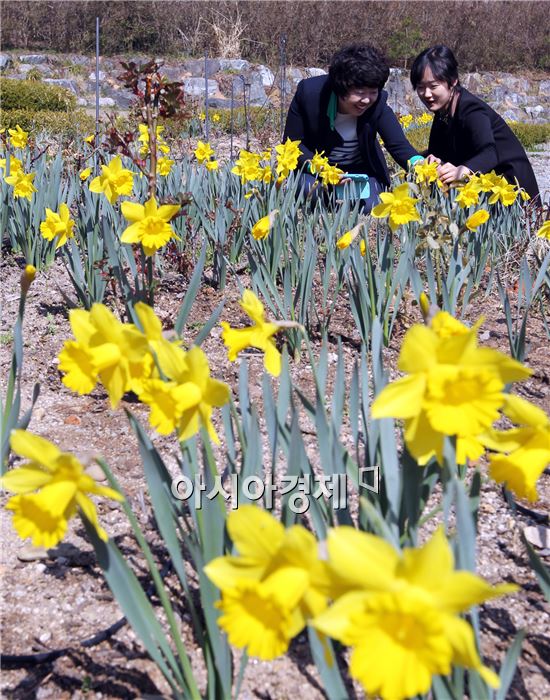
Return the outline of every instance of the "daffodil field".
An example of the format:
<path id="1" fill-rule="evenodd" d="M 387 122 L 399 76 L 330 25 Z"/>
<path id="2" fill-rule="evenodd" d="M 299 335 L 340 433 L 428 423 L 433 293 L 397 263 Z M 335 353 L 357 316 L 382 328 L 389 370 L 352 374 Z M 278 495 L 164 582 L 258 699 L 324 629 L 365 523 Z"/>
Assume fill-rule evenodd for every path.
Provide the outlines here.
<path id="1" fill-rule="evenodd" d="M 297 636 L 305 634 L 327 698 L 343 700 L 361 692 L 372 698 L 506 698 L 512 681 L 525 633 L 509 638 L 500 665 L 486 663 L 478 606 L 495 597 L 523 594 L 512 580 L 487 581 L 475 572 L 480 500 L 488 484 L 500 484 L 513 510 L 518 501 L 535 508 L 544 472 L 550 462 L 550 417 L 520 390 L 532 374 L 527 358 L 527 321 L 535 314 L 550 339 L 550 227 L 529 205 L 526 194 L 494 173 L 481 174 L 448 189 L 438 182 L 435 163 L 393 172 L 392 186 L 369 216 L 362 213 L 348 183 L 341 199 L 334 188 L 343 172 L 318 153 L 308 165 L 318 184 L 308 195 L 300 188 L 299 142 L 286 141 L 259 152 L 242 150 L 233 162 L 201 139 L 186 153 L 164 133 L 163 118 L 171 112 L 165 97 L 145 97 L 139 127 L 130 135 L 107 130 L 60 150 L 19 128 L 2 133 L 0 197 L 4 248 L 22 267 L 19 310 L 13 333 L 11 364 L 2 388 L 2 482 L 15 531 L 34 545 L 52 548 L 67 536 L 73 518 L 80 518 L 107 583 L 142 646 L 159 669 L 174 698 L 220 700 L 238 699 L 251 657 L 265 662 L 286 654 Z M 73 286 L 75 307 L 68 310 L 71 330 L 58 356 L 59 383 L 81 399 L 101 387 L 111 409 L 125 414 L 141 458 L 147 505 L 178 585 L 168 585 L 149 536 L 127 500 L 116 469 L 98 458 L 109 485 L 96 483 L 79 459 L 28 428 L 40 399 L 37 385 L 30 406 L 22 400 L 21 377 L 25 361 L 23 323 L 30 285 L 56 262 L 64 266 Z M 154 600 L 96 511 L 98 501 L 120 501 L 154 590 Z M 509 349 L 502 353 L 483 340 L 483 318 L 465 321 L 473 304 L 494 303 L 501 303 Z M 174 319 L 161 321 L 158 290 L 168 271 L 179 270 L 186 260 L 187 288 Z M 207 680 L 197 678 L 173 610 L 183 599 Z M 238 382 L 232 389 L 204 349 L 217 332 L 227 363 L 238 363 Z M 220 293 L 221 302 L 190 331 L 200 291 L 207 286 Z M 524 542 L 538 586 L 549 597 L 549 573 L 534 549 Z M 223 294 L 237 288 L 241 313 L 229 312 Z M 178 470 L 158 443 L 159 435 L 170 439 Z M 249 363 L 260 352 L 264 372 L 251 374 Z M 398 352 L 397 366 L 387 365 L 388 347 Z M 146 410 L 147 423 L 136 416 L 135 401 Z"/>

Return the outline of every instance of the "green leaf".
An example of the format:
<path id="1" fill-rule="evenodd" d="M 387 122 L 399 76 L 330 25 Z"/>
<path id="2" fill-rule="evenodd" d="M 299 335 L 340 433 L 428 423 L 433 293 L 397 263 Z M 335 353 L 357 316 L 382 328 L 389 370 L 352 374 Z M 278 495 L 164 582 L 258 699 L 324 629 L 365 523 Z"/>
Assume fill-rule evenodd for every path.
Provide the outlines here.
<path id="1" fill-rule="evenodd" d="M 525 630 L 520 630 L 514 639 L 508 650 L 500 671 L 500 686 L 496 693 L 495 700 L 505 700 L 517 669 L 517 664 L 520 656 L 522 644 L 526 634 Z"/>
<path id="2" fill-rule="evenodd" d="M 307 629 L 311 652 L 322 680 L 323 684 L 328 700 L 345 700 L 350 697 L 341 676 L 336 658 L 332 641 L 324 635 L 321 635 L 313 628 L 309 625 Z"/>

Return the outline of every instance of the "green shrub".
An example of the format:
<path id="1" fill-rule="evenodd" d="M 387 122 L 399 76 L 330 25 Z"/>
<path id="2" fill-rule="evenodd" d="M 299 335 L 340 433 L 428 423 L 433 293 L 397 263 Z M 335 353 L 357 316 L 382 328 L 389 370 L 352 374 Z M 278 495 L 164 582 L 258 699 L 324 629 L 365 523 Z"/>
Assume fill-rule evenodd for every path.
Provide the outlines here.
<path id="1" fill-rule="evenodd" d="M 62 138 L 66 140 L 87 135 L 95 130 L 95 119 L 81 110 L 76 110 L 71 112 L 49 111 L 18 110 L 0 111 L 0 128 L 13 128 L 18 124 L 26 131 L 36 134 L 43 131 Z"/>
<path id="2" fill-rule="evenodd" d="M 521 143 L 526 150 L 531 150 L 536 146 L 550 141 L 550 123 L 537 124 L 518 122 L 509 122 L 510 127 Z M 428 140 L 431 127 L 429 125 L 421 127 L 411 128 L 406 131 L 407 138 L 410 142 L 417 150 L 422 152 L 428 148 Z"/>
<path id="3" fill-rule="evenodd" d="M 517 122 L 509 122 L 509 125 L 526 150 L 531 150 L 537 145 L 550 141 L 550 123 L 536 124 Z"/>
<path id="4" fill-rule="evenodd" d="M 76 106 L 76 97 L 69 91 L 63 88 L 38 81 L 30 80 L 16 80 L 1 78 L 0 83 L 1 102 L 3 111 L 20 110 L 58 112 L 67 112 L 73 110 Z"/>

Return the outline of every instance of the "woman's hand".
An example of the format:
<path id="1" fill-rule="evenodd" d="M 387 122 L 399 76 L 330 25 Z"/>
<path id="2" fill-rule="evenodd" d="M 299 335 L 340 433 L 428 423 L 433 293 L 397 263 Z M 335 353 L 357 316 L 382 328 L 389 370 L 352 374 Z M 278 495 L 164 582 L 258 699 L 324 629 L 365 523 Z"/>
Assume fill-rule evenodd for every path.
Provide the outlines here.
<path id="1" fill-rule="evenodd" d="M 428 164 L 430 164 L 434 162 L 438 164 L 441 164 L 441 159 L 431 154 L 429 154 L 425 159 Z"/>
<path id="2" fill-rule="evenodd" d="M 446 184 L 450 184 L 455 181 L 459 181 L 471 175 L 471 171 L 465 166 L 456 166 L 448 162 L 439 166 L 437 170 L 438 176 L 442 183 Z"/>

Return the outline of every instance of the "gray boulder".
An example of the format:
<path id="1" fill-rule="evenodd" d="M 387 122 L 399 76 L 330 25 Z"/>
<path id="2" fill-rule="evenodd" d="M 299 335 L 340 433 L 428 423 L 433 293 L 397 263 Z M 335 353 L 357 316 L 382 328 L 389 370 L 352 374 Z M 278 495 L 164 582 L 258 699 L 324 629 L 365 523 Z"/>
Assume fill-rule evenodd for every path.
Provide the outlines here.
<path id="1" fill-rule="evenodd" d="M 66 79 L 62 79 L 44 78 L 43 82 L 67 89 L 74 93 L 76 96 L 77 92 L 76 82 Z"/>
<path id="2" fill-rule="evenodd" d="M 542 96 L 546 97 L 550 97 L 550 80 L 542 80 L 539 84 L 539 95 Z"/>
<path id="3" fill-rule="evenodd" d="M 116 103 L 114 99 L 111 97 L 100 97 L 99 100 L 99 106 L 102 107 L 115 107 Z"/>
<path id="4" fill-rule="evenodd" d="M 95 84 L 96 80 L 96 74 L 95 69 L 93 72 L 89 74 L 88 78 L 88 82 L 89 81 Z M 98 76 L 100 82 L 104 81 L 106 78 L 106 74 L 104 71 L 100 70 Z"/>
<path id="5" fill-rule="evenodd" d="M 93 63 L 95 66 L 95 58 L 88 57 L 80 54 L 67 54 L 65 57 L 67 61 L 74 65 L 85 65 Z"/>
<path id="6" fill-rule="evenodd" d="M 249 104 L 256 106 L 264 104 L 267 99 L 267 97 L 259 74 L 252 74 L 247 79 L 245 76 L 245 82 L 239 77 L 234 77 L 233 82 L 234 98 L 237 100 L 242 101 L 245 87 L 246 86 L 247 99 L 249 99 Z"/>
<path id="7" fill-rule="evenodd" d="M 315 67 L 308 67 L 304 69 L 305 75 L 305 77 L 315 77 L 325 75 L 328 73 L 323 69 Z"/>
<path id="8" fill-rule="evenodd" d="M 204 77 L 205 69 L 205 63 L 204 59 L 190 59 L 185 61 L 179 71 L 180 75 L 184 72 L 190 73 L 192 77 Z M 206 61 L 206 71 L 207 77 L 210 77 L 219 71 L 221 67 L 221 60 L 207 58 Z M 167 68 L 163 66 L 161 72 L 167 74 Z"/>
<path id="9" fill-rule="evenodd" d="M 0 71 L 2 71 L 7 70 L 13 66 L 13 61 L 11 57 L 9 55 L 5 54 L 0 54 Z"/>
<path id="10" fill-rule="evenodd" d="M 304 77 L 304 75 L 300 69 L 292 67 L 288 67 L 286 71 L 286 77 L 296 86 Z"/>
<path id="11" fill-rule="evenodd" d="M 251 65 L 250 65 L 249 61 L 242 59 L 227 59 L 223 58 L 219 60 L 219 64 L 220 70 L 227 70 L 244 71 L 250 69 Z"/>
<path id="12" fill-rule="evenodd" d="M 275 77 L 273 73 L 267 66 L 263 65 L 258 65 L 255 70 L 255 71 L 259 76 L 263 87 L 272 87 L 275 81 Z"/>
<path id="13" fill-rule="evenodd" d="M 187 94 L 193 96 L 199 96 L 204 97 L 205 93 L 205 81 L 203 78 L 193 77 L 191 78 L 185 78 L 183 81 L 184 89 Z M 208 80 L 207 85 L 208 95 L 213 96 L 217 94 L 219 90 L 218 82 L 214 80 Z"/>
<path id="14" fill-rule="evenodd" d="M 19 55 L 19 62 L 24 63 L 35 65 L 44 64 L 49 62 L 49 58 L 47 55 L 39 54 L 28 54 L 24 55 Z"/>

